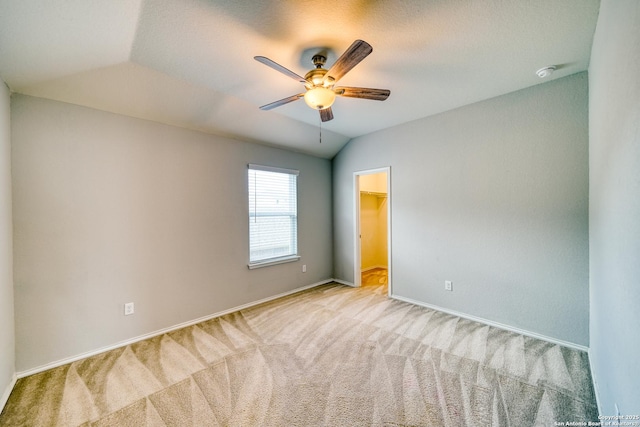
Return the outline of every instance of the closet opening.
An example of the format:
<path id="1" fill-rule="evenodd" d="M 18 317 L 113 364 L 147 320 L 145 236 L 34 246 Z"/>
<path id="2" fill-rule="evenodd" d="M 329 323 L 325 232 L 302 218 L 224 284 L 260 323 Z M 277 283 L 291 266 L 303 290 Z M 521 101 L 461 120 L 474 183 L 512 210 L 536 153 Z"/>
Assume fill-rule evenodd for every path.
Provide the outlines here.
<path id="1" fill-rule="evenodd" d="M 356 287 L 365 286 L 375 288 L 377 292 L 391 295 L 391 254 L 390 167 L 368 170 L 354 173 L 355 229 L 354 283 Z"/>

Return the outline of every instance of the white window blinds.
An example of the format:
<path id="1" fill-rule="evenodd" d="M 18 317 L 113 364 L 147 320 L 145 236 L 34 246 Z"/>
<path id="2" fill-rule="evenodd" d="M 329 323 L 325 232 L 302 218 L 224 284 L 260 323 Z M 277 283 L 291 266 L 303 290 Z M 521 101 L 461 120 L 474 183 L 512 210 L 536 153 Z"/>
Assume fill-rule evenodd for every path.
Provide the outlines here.
<path id="1" fill-rule="evenodd" d="M 249 267 L 261 266 L 298 259 L 297 252 L 297 181 L 298 171 L 250 164 L 248 171 L 249 230 L 250 246 Z"/>

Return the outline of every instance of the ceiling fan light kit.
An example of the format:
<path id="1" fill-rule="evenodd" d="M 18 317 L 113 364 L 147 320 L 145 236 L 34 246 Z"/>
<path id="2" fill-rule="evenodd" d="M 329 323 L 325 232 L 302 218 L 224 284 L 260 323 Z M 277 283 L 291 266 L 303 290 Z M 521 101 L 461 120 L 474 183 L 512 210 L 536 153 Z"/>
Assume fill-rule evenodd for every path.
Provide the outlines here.
<path id="1" fill-rule="evenodd" d="M 334 102 L 336 97 L 336 93 L 332 90 L 328 88 L 324 87 L 315 87 L 311 89 L 308 89 L 304 96 L 305 101 L 308 106 L 314 109 L 320 110 L 328 108 L 332 106 Z"/>
<path id="2" fill-rule="evenodd" d="M 307 90 L 304 95 L 304 99 L 307 105 L 313 109 L 320 110 L 331 107 L 335 100 L 336 94 L 333 90 L 333 86 L 335 82 L 333 78 L 326 77 L 328 70 L 322 68 L 326 61 L 326 57 L 319 54 L 312 57 L 314 65 L 317 67 L 309 71 L 305 76 L 306 81 L 305 86 Z"/>
<path id="3" fill-rule="evenodd" d="M 303 77 L 292 71 L 263 56 L 256 56 L 254 59 L 304 84 L 307 92 L 291 96 L 262 106 L 259 109 L 267 110 L 304 98 L 306 104 L 311 108 L 319 110 L 321 121 L 325 122 L 333 119 L 331 108 L 337 96 L 341 96 L 382 101 L 388 98 L 390 91 L 386 89 L 378 89 L 351 87 L 334 87 L 337 81 L 373 51 L 372 47 L 366 41 L 356 40 L 336 61 L 328 70 L 323 67 L 327 58 L 322 54 L 315 54 L 312 59 L 315 68 L 311 70 Z"/>

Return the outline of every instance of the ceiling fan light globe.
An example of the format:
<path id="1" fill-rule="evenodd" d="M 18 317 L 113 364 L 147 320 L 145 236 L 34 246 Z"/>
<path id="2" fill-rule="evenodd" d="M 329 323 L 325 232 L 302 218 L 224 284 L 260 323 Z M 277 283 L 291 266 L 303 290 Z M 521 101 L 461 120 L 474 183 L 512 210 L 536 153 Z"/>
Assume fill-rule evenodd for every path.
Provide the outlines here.
<path id="1" fill-rule="evenodd" d="M 319 110 L 328 108 L 334 103 L 336 95 L 333 90 L 323 87 L 317 87 L 310 89 L 308 89 L 303 98 L 308 106 L 314 109 Z"/>

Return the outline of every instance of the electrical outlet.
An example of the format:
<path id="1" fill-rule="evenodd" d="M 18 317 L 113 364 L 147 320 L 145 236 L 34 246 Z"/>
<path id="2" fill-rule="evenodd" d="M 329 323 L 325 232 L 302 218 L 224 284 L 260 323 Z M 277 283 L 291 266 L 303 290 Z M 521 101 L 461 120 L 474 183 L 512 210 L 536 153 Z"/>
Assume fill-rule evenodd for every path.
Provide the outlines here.
<path id="1" fill-rule="evenodd" d="M 445 290 L 450 291 L 454 290 L 452 288 L 452 281 L 445 281 Z"/>
<path id="2" fill-rule="evenodd" d="M 124 315 L 130 315 L 134 314 L 134 303 L 132 302 L 128 303 L 125 303 L 124 306 Z"/>
<path id="3" fill-rule="evenodd" d="M 305 265 L 302 265 L 302 272 L 305 273 L 306 273 L 307 269 L 306 263 Z"/>

